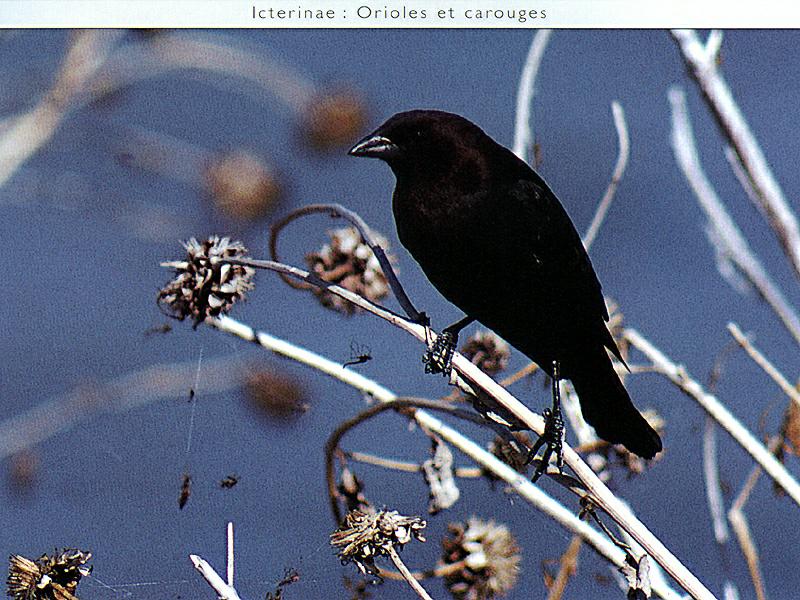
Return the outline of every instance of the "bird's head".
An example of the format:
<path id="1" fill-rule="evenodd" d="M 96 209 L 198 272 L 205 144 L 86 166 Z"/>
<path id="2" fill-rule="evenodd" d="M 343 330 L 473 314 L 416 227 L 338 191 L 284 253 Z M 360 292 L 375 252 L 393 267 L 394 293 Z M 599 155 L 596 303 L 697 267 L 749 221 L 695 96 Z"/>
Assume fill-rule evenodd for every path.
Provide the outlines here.
<path id="1" fill-rule="evenodd" d="M 434 110 L 414 110 L 396 114 L 352 147 L 349 152 L 351 156 L 378 158 L 388 163 L 396 175 L 430 173 L 443 174 L 454 167 L 454 161 L 463 159 L 478 151 L 486 144 L 495 144 L 480 128 L 461 116 L 451 113 Z"/>

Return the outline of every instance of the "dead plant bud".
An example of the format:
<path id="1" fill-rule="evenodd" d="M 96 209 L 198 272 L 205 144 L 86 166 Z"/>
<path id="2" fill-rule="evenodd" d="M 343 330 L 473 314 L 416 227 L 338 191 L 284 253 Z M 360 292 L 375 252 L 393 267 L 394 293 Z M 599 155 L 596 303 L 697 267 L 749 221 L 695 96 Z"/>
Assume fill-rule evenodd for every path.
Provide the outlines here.
<path id="1" fill-rule="evenodd" d="M 511 434 L 517 441 L 517 448 L 502 437 L 498 436 L 490 443 L 488 449 L 490 453 L 515 470 L 520 473 L 526 473 L 529 464 L 528 459 L 528 449 L 533 446 L 533 442 L 528 434 L 524 432 L 514 432 Z"/>
<path id="2" fill-rule="evenodd" d="M 481 330 L 470 336 L 461 349 L 461 353 L 488 375 L 492 376 L 496 375 L 507 368 L 511 353 L 509 344 L 494 333 L 487 330 Z"/>
<path id="3" fill-rule="evenodd" d="M 326 152 L 350 145 L 363 131 L 367 124 L 367 111 L 366 104 L 362 96 L 353 89 L 342 88 L 323 91 L 314 96 L 306 107 L 300 130 L 305 140 L 311 148 L 319 152 Z"/>
<path id="4" fill-rule="evenodd" d="M 192 481 L 192 476 L 188 473 L 184 473 L 181 480 L 181 488 L 179 496 L 179 509 L 182 510 L 187 503 L 191 495 L 192 487 L 191 489 Z"/>
<path id="5" fill-rule="evenodd" d="M 157 299 L 158 303 L 168 315 L 180 320 L 192 318 L 195 328 L 208 317 L 216 317 L 230 311 L 235 302 L 244 299 L 247 292 L 253 288 L 254 269 L 250 267 L 230 264 L 225 261 L 230 258 L 246 258 L 247 250 L 241 242 L 231 240 L 227 237 L 213 236 L 202 242 L 194 238 L 182 244 L 187 252 L 184 260 L 162 263 L 162 266 L 174 268 L 176 276 L 160 290 Z"/>
<path id="6" fill-rule="evenodd" d="M 443 552 L 442 562 L 446 566 L 459 564 L 461 568 L 445 576 L 445 583 L 453 596 L 460 600 L 483 600 L 505 595 L 515 586 L 519 574 L 520 550 L 508 528 L 491 520 L 487 521 L 473 517 L 468 520 L 467 524 L 457 523 L 449 525 L 449 535 L 442 540 Z"/>
<path id="7" fill-rule="evenodd" d="M 281 200 L 284 190 L 276 171 L 255 155 L 242 150 L 238 150 L 218 155 L 207 164 L 202 175 L 204 185 L 208 195 L 218 209 L 229 217 L 243 221 L 257 220 L 267 216 Z"/>
<path id="8" fill-rule="evenodd" d="M 271 369 L 262 367 L 253 370 L 245 375 L 245 391 L 250 404 L 260 413 L 270 419 L 281 421 L 291 420 L 308 411 L 307 394 L 297 379 Z"/>
<path id="9" fill-rule="evenodd" d="M 348 513 L 342 526 L 331 534 L 329 543 L 336 548 L 343 563 L 355 562 L 361 573 L 379 576 L 379 572 L 374 562 L 375 558 L 388 554 L 390 549 L 399 550 L 413 539 L 424 542 L 422 531 L 426 526 L 426 521 L 418 517 L 405 517 L 395 511 L 365 512 L 356 510 Z"/>
<path id="10" fill-rule="evenodd" d="M 343 466 L 340 473 L 340 477 L 337 486 L 338 491 L 344 499 L 348 511 L 356 511 L 367 512 L 371 510 L 371 505 L 363 492 L 364 488 L 364 484 L 349 467 Z"/>
<path id="11" fill-rule="evenodd" d="M 791 401 L 788 405 L 781 428 L 781 433 L 784 442 L 783 447 L 785 451 L 795 455 L 800 454 L 800 409 L 795 402 Z"/>
<path id="12" fill-rule="evenodd" d="M 651 597 L 652 593 L 649 574 L 650 570 L 649 557 L 645 554 L 638 560 L 629 553 L 626 557 L 625 565 L 619 569 L 628 587 L 626 595 L 627 600 L 647 600 Z"/>
<path id="13" fill-rule="evenodd" d="M 386 297 L 389 292 L 389 287 L 378 260 L 355 228 L 347 227 L 329 231 L 330 243 L 323 246 L 318 252 L 308 254 L 305 258 L 310 270 L 325 281 L 344 288 L 374 302 Z M 331 294 L 325 290 L 314 287 L 313 292 L 325 307 L 350 315 L 362 310 L 351 303 Z M 385 251 L 389 243 L 381 236 L 376 236 L 376 241 Z M 388 256 L 393 263 L 393 258 Z"/>
<path id="14" fill-rule="evenodd" d="M 17 600 L 75 600 L 74 594 L 81 578 L 90 574 L 92 568 L 84 566 L 92 557 L 91 553 L 74 549 L 66 549 L 52 556 L 44 553 L 36 562 L 16 554 L 10 557 L 9 573 L 7 581 L 7 594 Z"/>
<path id="15" fill-rule="evenodd" d="M 40 460 L 37 454 L 30 450 L 20 450 L 12 455 L 9 462 L 7 479 L 9 487 L 14 491 L 18 493 L 26 493 L 32 491 L 36 484 L 41 464 Z"/>

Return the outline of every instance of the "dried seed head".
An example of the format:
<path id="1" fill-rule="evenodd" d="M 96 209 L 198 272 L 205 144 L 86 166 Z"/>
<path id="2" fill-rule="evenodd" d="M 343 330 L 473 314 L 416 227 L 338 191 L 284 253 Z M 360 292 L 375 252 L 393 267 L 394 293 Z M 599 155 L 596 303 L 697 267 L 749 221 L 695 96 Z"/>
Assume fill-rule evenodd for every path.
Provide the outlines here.
<path id="1" fill-rule="evenodd" d="M 456 523 L 449 526 L 450 535 L 443 539 L 443 562 L 447 565 L 461 564 L 461 568 L 444 577 L 445 582 L 450 592 L 460 600 L 482 600 L 504 595 L 515 586 L 519 571 L 520 549 L 506 526 L 497 524 L 492 520 L 486 521 L 473 517 L 466 524 Z"/>
<path id="2" fill-rule="evenodd" d="M 512 435 L 518 441 L 517 448 L 502 437 L 498 436 L 490 443 L 488 449 L 490 453 L 515 470 L 520 473 L 526 473 L 529 464 L 528 460 L 528 448 L 532 447 L 533 443 L 529 435 L 524 432 L 513 432 Z M 487 475 L 491 475 L 487 471 Z"/>
<path id="3" fill-rule="evenodd" d="M 507 368 L 510 357 L 510 346 L 502 339 L 493 332 L 486 330 L 481 330 L 470 336 L 461 349 L 461 353 L 488 375 L 493 376 Z"/>
<path id="4" fill-rule="evenodd" d="M 323 91 L 314 97 L 307 106 L 302 121 L 301 132 L 305 140 L 312 149 L 322 152 L 334 150 L 352 143 L 366 125 L 367 117 L 366 105 L 362 96 L 352 89 L 343 88 Z"/>
<path id="5" fill-rule="evenodd" d="M 387 281 L 380 267 L 379 262 L 356 229 L 347 227 L 327 232 L 331 242 L 323 246 L 318 252 L 308 254 L 305 258 L 310 270 L 325 281 L 342 287 L 372 301 L 377 301 L 387 296 L 389 292 Z M 355 305 L 316 287 L 312 290 L 325 307 L 350 315 L 360 310 Z M 376 235 L 376 242 L 386 251 L 388 244 L 384 237 Z"/>
<path id="6" fill-rule="evenodd" d="M 783 449 L 787 452 L 797 455 L 800 454 L 800 409 L 794 401 L 788 403 L 788 407 L 785 413 L 781 429 L 781 433 L 784 441 Z"/>
<path id="7" fill-rule="evenodd" d="M 213 236 L 202 242 L 192 238 L 183 244 L 187 254 L 185 260 L 161 264 L 175 270 L 176 276 L 160 290 L 157 299 L 159 304 L 166 309 L 166 314 L 180 320 L 190 317 L 196 326 L 208 317 L 215 317 L 228 312 L 236 301 L 244 299 L 245 295 L 253 286 L 254 268 L 229 264 L 224 259 L 246 257 L 248 251 L 241 242 L 233 241 L 226 237 Z"/>
<path id="8" fill-rule="evenodd" d="M 14 491 L 20 493 L 30 492 L 35 487 L 41 464 L 38 455 L 34 452 L 30 450 L 20 450 L 10 457 L 9 469 L 7 478 L 9 487 Z"/>
<path id="9" fill-rule="evenodd" d="M 281 199 L 283 194 L 283 187 L 276 172 L 256 156 L 241 149 L 215 157 L 207 164 L 202 176 L 204 185 L 209 196 L 220 211 L 230 217 L 244 221 L 260 219 L 269 214 Z"/>
<path id="10" fill-rule="evenodd" d="M 364 484 L 349 467 L 344 466 L 341 470 L 337 489 L 344 499 L 348 512 L 353 511 L 367 512 L 372 510 L 370 503 L 363 492 L 364 488 Z"/>
<path id="11" fill-rule="evenodd" d="M 375 557 L 387 554 L 390 548 L 398 549 L 414 539 L 425 542 L 422 532 L 427 523 L 419 517 L 405 517 L 395 511 L 365 512 L 354 510 L 346 514 L 344 524 L 330 535 L 330 543 L 338 550 L 340 559 L 345 563 L 353 561 L 362 573 L 378 576 L 378 570 L 374 562 Z"/>
<path id="12" fill-rule="evenodd" d="M 91 569 L 84 566 L 91 558 L 91 553 L 73 549 L 65 549 L 53 556 L 45 554 L 35 561 L 14 554 L 10 558 L 9 573 L 7 581 L 7 594 L 17 600 L 72 600 L 80 579 L 90 573 Z"/>
<path id="13" fill-rule="evenodd" d="M 305 412 L 309 409 L 306 392 L 300 384 L 297 379 L 268 368 L 257 368 L 246 374 L 245 379 L 245 391 L 251 405 L 264 415 L 272 419 L 281 420 L 290 420 Z"/>
<path id="14" fill-rule="evenodd" d="M 181 481 L 181 487 L 179 497 L 179 509 L 181 510 L 185 507 L 191 495 L 192 487 L 192 476 L 188 473 L 183 473 Z"/>

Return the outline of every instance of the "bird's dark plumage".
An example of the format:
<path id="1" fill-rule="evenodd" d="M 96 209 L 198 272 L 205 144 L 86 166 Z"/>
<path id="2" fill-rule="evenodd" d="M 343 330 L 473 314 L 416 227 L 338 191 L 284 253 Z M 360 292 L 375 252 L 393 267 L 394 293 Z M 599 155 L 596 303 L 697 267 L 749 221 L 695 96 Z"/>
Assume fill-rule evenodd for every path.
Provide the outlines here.
<path id="1" fill-rule="evenodd" d="M 615 371 L 606 350 L 622 357 L 606 326 L 608 315 L 598 279 L 574 225 L 551 189 L 525 162 L 496 142 L 470 121 L 449 112 L 417 110 L 396 114 L 350 150 L 353 155 L 381 158 L 392 168 L 397 180 L 393 198 L 393 210 L 400 240 L 411 253 L 436 288 L 453 304 L 497 333 L 552 375 L 553 360 L 559 362 L 562 377 L 571 380 L 580 398 L 583 415 L 601 438 L 613 443 L 620 443 L 636 454 L 649 459 L 662 449 L 660 438 L 633 405 Z"/>

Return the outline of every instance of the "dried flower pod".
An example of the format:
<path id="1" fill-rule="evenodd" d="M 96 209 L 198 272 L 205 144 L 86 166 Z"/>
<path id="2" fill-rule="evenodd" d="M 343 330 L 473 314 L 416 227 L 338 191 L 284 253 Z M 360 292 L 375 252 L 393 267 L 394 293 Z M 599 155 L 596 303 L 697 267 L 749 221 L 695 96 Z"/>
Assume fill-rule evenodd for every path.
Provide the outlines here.
<path id="1" fill-rule="evenodd" d="M 225 489 L 231 489 L 237 485 L 241 479 L 237 474 L 233 473 L 222 478 L 219 483 L 220 488 Z"/>
<path id="2" fill-rule="evenodd" d="M 366 512 L 371 510 L 371 505 L 363 492 L 364 488 L 364 484 L 350 468 L 345 465 L 341 470 L 339 480 L 337 484 L 337 489 L 343 498 L 348 511 L 356 511 Z"/>
<path id="3" fill-rule="evenodd" d="M 515 470 L 520 473 L 526 473 L 529 463 L 528 458 L 528 449 L 532 447 L 533 443 L 530 436 L 524 432 L 513 432 L 511 435 L 517 440 L 517 448 L 502 437 L 498 436 L 490 443 L 488 449 L 490 453 Z M 487 475 L 492 476 L 487 471 Z"/>
<path id="4" fill-rule="evenodd" d="M 204 185 L 209 196 L 217 208 L 227 216 L 243 221 L 260 219 L 269 214 L 282 198 L 284 190 L 276 171 L 256 156 L 241 149 L 216 156 L 206 165 L 202 176 Z"/>
<path id="5" fill-rule="evenodd" d="M 367 109 L 363 97 L 353 89 L 342 88 L 323 91 L 314 96 L 306 107 L 301 123 L 300 131 L 308 145 L 315 150 L 321 152 L 334 150 L 352 144 L 366 126 L 367 118 Z"/>
<path id="6" fill-rule="evenodd" d="M 252 406 L 269 418 L 279 420 L 289 420 L 309 410 L 309 405 L 306 401 L 307 394 L 296 378 L 268 368 L 261 367 L 251 370 L 245 377 L 245 392 Z"/>
<path id="7" fill-rule="evenodd" d="M 181 481 L 181 487 L 179 497 L 179 509 L 181 510 L 185 507 L 191 495 L 192 487 L 192 476 L 188 473 L 183 473 Z"/>
<path id="8" fill-rule="evenodd" d="M 493 332 L 486 330 L 480 330 L 468 338 L 468 339 L 459 351 L 474 364 L 490 376 L 494 376 L 507 368 L 511 353 L 509 344 Z"/>
<path id="9" fill-rule="evenodd" d="M 453 464 L 453 455 L 449 448 L 439 437 L 432 439 L 431 457 L 425 460 L 422 465 L 422 471 L 429 488 L 429 494 L 430 498 L 428 510 L 429 514 L 436 514 L 442 510 L 450 508 L 456 503 L 460 496 L 460 491 L 456 483 Z"/>
<path id="10" fill-rule="evenodd" d="M 784 441 L 783 450 L 796 455 L 800 454 L 800 409 L 795 402 L 791 401 L 788 404 L 781 427 L 781 434 Z"/>
<path id="11" fill-rule="evenodd" d="M 14 554 L 10 558 L 9 573 L 7 581 L 7 594 L 17 600 L 75 600 L 74 593 L 81 578 L 89 574 L 91 569 L 84 566 L 92 557 L 91 553 L 74 549 L 65 549 L 53 556 L 45 554 L 35 561 Z"/>
<path id="12" fill-rule="evenodd" d="M 395 511 L 365 512 L 355 510 L 347 513 L 343 525 L 330 535 L 330 544 L 339 550 L 339 556 L 343 563 L 354 561 L 362 574 L 380 575 L 374 561 L 376 557 L 386 555 L 391 548 L 398 549 L 414 539 L 425 542 L 422 532 L 427 523 L 419 517 L 405 517 Z"/>
<path id="13" fill-rule="evenodd" d="M 10 488 L 14 491 L 20 493 L 30 492 L 35 487 L 41 465 L 41 461 L 36 453 L 30 450 L 20 450 L 12 455 L 9 460 L 7 481 Z"/>
<path id="14" fill-rule="evenodd" d="M 513 588 L 517 581 L 521 557 L 519 548 L 508 528 L 491 520 L 487 521 L 472 516 L 466 524 L 456 523 L 449 526 L 449 535 L 442 540 L 444 566 L 460 565 L 459 570 L 451 570 L 445 577 L 445 582 L 450 592 L 460 600 L 482 600 L 504 595 Z"/>
<path id="15" fill-rule="evenodd" d="M 188 317 L 192 319 L 195 327 L 209 317 L 214 317 L 229 312 L 235 302 L 244 299 L 245 295 L 253 286 L 254 269 L 246 266 L 233 265 L 224 261 L 228 258 L 245 258 L 248 251 L 241 242 L 231 240 L 227 237 L 213 236 L 202 242 L 192 238 L 183 244 L 187 254 L 185 260 L 181 261 L 162 263 L 162 266 L 172 267 L 177 275 L 160 290 L 157 299 L 160 306 L 164 307 L 169 316 L 182 320 Z"/>
<path id="16" fill-rule="evenodd" d="M 308 254 L 305 258 L 310 270 L 326 282 L 332 283 L 349 290 L 371 301 L 377 301 L 387 296 L 389 292 L 389 287 L 378 260 L 356 229 L 349 227 L 328 231 L 331 242 L 323 246 L 318 252 Z M 350 315 L 360 310 L 357 306 L 316 287 L 311 289 L 325 307 Z M 384 238 L 376 235 L 376 242 L 385 250 L 389 244 Z"/>

